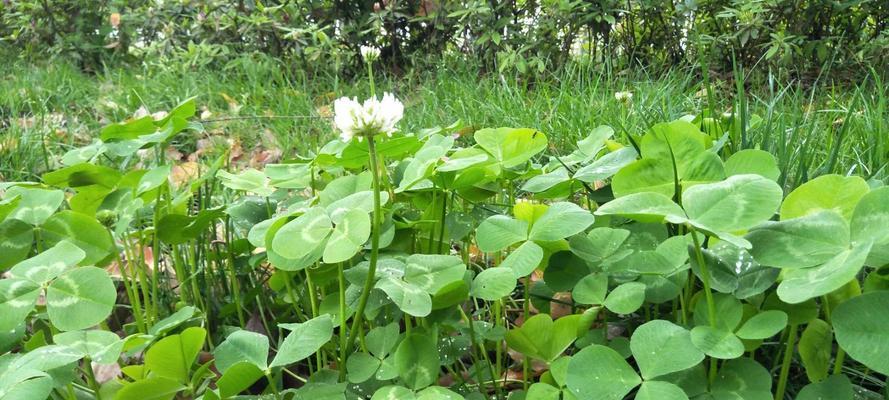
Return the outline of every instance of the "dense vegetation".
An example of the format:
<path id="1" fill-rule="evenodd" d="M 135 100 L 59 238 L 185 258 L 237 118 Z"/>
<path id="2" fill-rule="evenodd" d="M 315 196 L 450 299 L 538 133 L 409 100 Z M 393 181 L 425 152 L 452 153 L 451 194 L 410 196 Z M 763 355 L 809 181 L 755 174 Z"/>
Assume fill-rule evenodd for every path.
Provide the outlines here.
<path id="1" fill-rule="evenodd" d="M 730 70 L 736 65 L 777 67 L 785 73 L 804 74 L 811 68 L 831 64 L 860 68 L 887 65 L 889 45 L 889 4 L 880 0 L 711 0 L 707 1 L 627 0 L 532 0 L 510 1 L 476 0 L 349 0 L 279 0 L 265 1 L 193 0 L 163 1 L 23 0 L 0 4 L 0 36 L 5 44 L 24 56 L 58 54 L 75 58 L 85 70 L 100 70 L 103 64 L 121 62 L 161 62 L 172 57 L 198 64 L 216 64 L 242 52 L 260 52 L 286 61 L 288 65 L 318 73 L 361 72 L 362 64 L 354 57 L 363 43 L 380 46 L 385 63 L 402 69 L 433 54 L 457 51 L 469 60 L 481 60 L 486 68 L 532 74 L 560 70 L 573 59 L 598 64 L 617 70 L 646 66 L 661 66 L 705 59 L 716 68 Z"/>
<path id="2" fill-rule="evenodd" d="M 889 187 L 885 70 L 886 5 L 877 1 L 598 2 L 304 1 L 274 3 L 246 1 L 106 2 L 65 0 L 4 2 L 0 27 L 4 49 L 16 60 L 0 67 L 0 191 L 0 400 L 137 399 L 678 400 L 889 399 Z"/>

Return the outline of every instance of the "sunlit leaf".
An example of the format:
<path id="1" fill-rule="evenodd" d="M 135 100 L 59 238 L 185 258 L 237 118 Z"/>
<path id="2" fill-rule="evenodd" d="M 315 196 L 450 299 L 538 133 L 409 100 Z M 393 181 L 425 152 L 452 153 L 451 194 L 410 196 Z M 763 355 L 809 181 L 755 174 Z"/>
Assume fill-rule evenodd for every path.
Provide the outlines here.
<path id="1" fill-rule="evenodd" d="M 300 216 L 281 227 L 274 235 L 272 242 L 272 247 L 274 251 L 283 256 L 292 259 L 298 259 L 311 253 L 325 241 L 331 233 L 333 229 L 331 221 L 324 209 L 316 207 L 310 209 Z"/>
<path id="2" fill-rule="evenodd" d="M 801 185 L 788 194 L 781 206 L 780 213 L 782 220 L 796 218 L 824 210 L 829 210 L 839 213 L 847 220 L 851 218 L 855 207 L 858 202 L 869 190 L 869 186 L 862 178 L 855 176 L 845 177 L 838 175 L 823 175 Z"/>

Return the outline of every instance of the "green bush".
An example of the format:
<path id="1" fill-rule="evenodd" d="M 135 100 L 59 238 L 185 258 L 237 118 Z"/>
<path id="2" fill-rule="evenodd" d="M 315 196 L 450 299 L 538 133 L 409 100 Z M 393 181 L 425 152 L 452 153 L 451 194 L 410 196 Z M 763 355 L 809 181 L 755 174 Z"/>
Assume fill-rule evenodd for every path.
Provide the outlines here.
<path id="1" fill-rule="evenodd" d="M 175 63 L 191 66 L 212 63 L 246 52 L 262 52 L 309 71 L 353 71 L 362 65 L 357 57 L 359 45 L 372 44 L 383 48 L 383 57 L 392 67 L 405 68 L 413 62 L 449 52 L 471 59 L 479 59 L 491 69 L 532 75 L 559 68 L 572 60 L 601 64 L 616 69 L 680 64 L 705 59 L 709 65 L 728 70 L 735 64 L 750 66 L 764 63 L 803 72 L 828 63 L 851 67 L 860 63 L 885 66 L 889 49 L 889 8 L 885 1 L 757 0 L 674 1 L 658 0 L 583 0 L 501 1 L 470 0 L 340 1 L 304 0 L 292 1 L 210 0 L 148 1 L 30 0 L 7 2 L 1 7 L 0 36 L 10 52 L 29 57 L 44 57 L 47 53 L 76 59 L 85 69 L 96 70 L 106 63 L 122 62 Z"/>

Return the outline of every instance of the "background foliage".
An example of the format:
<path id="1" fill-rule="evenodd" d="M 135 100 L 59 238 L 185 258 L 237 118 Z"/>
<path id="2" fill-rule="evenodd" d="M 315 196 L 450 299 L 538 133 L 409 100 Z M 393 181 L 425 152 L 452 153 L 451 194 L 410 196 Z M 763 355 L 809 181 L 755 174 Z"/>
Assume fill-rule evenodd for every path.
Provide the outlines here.
<path id="1" fill-rule="evenodd" d="M 379 0 L 332 1 L 328 0 L 184 0 L 159 2 L 151 0 L 26 0 L 3 2 L 0 32 L 4 46 L 23 57 L 42 57 L 49 53 L 74 58 L 86 70 L 98 70 L 103 64 L 117 61 L 159 63 L 175 59 L 193 66 L 217 62 L 237 53 L 260 52 L 286 60 L 291 67 L 315 71 L 337 72 L 361 67 L 355 55 L 360 44 L 373 44 L 383 48 L 383 59 L 392 67 L 403 68 L 442 53 L 456 53 L 467 59 L 480 60 L 486 68 L 531 74 L 559 69 L 571 60 L 603 64 L 609 68 L 675 65 L 707 59 L 711 66 L 729 71 L 733 65 L 781 67 L 798 74 L 829 63 L 849 67 L 859 65 L 885 66 L 889 47 L 889 4 L 880 0 L 625 0 Z"/>

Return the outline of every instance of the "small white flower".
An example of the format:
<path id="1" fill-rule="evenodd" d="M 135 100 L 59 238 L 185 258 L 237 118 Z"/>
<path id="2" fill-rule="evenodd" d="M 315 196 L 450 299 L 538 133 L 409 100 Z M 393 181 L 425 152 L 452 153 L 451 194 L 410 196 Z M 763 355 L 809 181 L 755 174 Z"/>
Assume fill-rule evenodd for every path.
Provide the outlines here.
<path id="1" fill-rule="evenodd" d="M 390 136 L 397 130 L 396 125 L 403 117 L 404 105 L 390 93 L 384 93 L 381 101 L 374 97 L 366 100 L 361 104 L 354 98 L 341 97 L 334 102 L 334 124 L 341 132 L 342 141 L 348 141 L 355 137 L 360 137 L 374 136 L 378 134 L 386 134 Z"/>
<path id="2" fill-rule="evenodd" d="M 343 141 L 349 141 L 355 134 L 355 130 L 358 120 L 362 117 L 363 111 L 361 106 L 355 98 L 341 97 L 334 102 L 334 124 L 341 132 L 341 137 Z"/>
<path id="3" fill-rule="evenodd" d="M 362 57 L 367 62 L 372 62 L 379 58 L 380 54 L 380 49 L 376 47 L 363 45 L 360 48 L 360 53 Z"/>
<path id="4" fill-rule="evenodd" d="M 615 92 L 614 96 L 617 101 L 623 103 L 627 103 L 631 101 L 633 97 L 633 93 L 628 91 L 622 91 L 618 92 Z"/>

